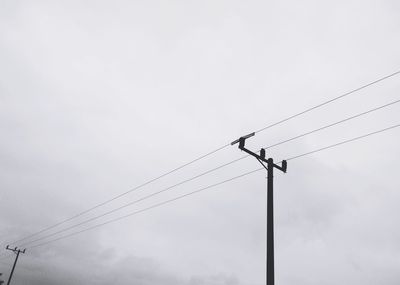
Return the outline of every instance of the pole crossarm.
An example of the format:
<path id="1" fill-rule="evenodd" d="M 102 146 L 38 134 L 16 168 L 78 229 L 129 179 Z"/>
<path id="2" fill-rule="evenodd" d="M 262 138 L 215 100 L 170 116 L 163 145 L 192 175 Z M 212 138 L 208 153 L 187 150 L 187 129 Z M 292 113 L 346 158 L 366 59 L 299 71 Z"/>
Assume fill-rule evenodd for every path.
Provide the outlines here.
<path id="1" fill-rule="evenodd" d="M 8 245 L 6 246 L 6 250 L 9 250 L 14 252 L 15 253 L 19 253 L 17 252 L 21 253 L 25 253 L 26 249 L 22 250 L 18 249 L 18 247 L 12 248 L 8 247 L 10 246 Z"/>
<path id="2" fill-rule="evenodd" d="M 256 158 L 267 170 L 269 166 L 270 167 L 276 168 L 280 170 L 285 173 L 286 173 L 287 169 L 287 161 L 283 160 L 281 165 L 278 165 L 274 163 L 272 158 L 270 158 L 266 159 L 266 152 L 264 148 L 262 148 L 259 152 L 259 154 L 252 151 L 246 148 L 245 147 L 245 140 L 255 135 L 255 133 L 254 132 L 247 135 L 243 136 L 236 140 L 231 143 L 231 145 L 235 145 L 235 144 L 239 143 L 238 148 L 241 150 Z M 264 165 L 263 162 L 267 164 L 267 166 Z"/>

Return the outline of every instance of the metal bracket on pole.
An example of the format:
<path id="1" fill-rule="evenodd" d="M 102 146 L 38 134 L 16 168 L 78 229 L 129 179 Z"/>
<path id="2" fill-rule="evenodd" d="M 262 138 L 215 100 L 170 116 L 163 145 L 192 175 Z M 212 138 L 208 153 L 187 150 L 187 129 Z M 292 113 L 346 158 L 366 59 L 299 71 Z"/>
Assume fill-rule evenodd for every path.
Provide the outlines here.
<path id="1" fill-rule="evenodd" d="M 278 169 L 285 173 L 286 173 L 287 169 L 287 161 L 285 160 L 282 161 L 281 166 L 271 162 L 271 158 L 267 159 L 266 158 L 266 153 L 264 148 L 262 148 L 258 154 L 246 148 L 245 147 L 245 140 L 255 135 L 255 133 L 254 132 L 247 135 L 243 136 L 236 140 L 231 143 L 231 145 L 235 145 L 235 144 L 239 143 L 239 149 L 251 155 L 261 162 L 262 162 L 266 163 L 269 168 L 271 166 Z M 262 163 L 265 168 L 266 166 Z"/>

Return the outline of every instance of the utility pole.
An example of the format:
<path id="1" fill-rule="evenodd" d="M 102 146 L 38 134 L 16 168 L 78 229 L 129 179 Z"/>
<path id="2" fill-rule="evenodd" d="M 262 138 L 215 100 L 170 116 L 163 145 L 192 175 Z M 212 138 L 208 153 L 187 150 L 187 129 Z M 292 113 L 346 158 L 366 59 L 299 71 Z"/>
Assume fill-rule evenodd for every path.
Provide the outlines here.
<path id="1" fill-rule="evenodd" d="M 10 285 L 11 279 L 13 275 L 18 258 L 20 253 L 25 253 L 26 249 L 22 250 L 24 251 L 21 250 L 16 247 L 13 249 L 14 248 L 9 248 L 9 245 L 7 245 L 6 249 L 12 251 L 16 254 L 16 256 L 11 272 L 8 280 L 7 285 Z"/>
<path id="2" fill-rule="evenodd" d="M 266 159 L 265 149 L 261 149 L 258 154 L 249 150 L 245 148 L 245 140 L 255 135 L 254 131 L 253 133 L 243 136 L 236 140 L 231 143 L 231 145 L 236 145 L 234 144 L 239 143 L 239 149 L 243 151 L 256 158 L 260 163 L 267 171 L 267 233 L 266 272 L 266 285 L 274 285 L 274 228 L 273 221 L 274 223 L 273 214 L 273 179 L 274 167 L 285 173 L 287 169 L 287 164 L 286 160 L 283 160 L 281 166 L 274 163 L 272 158 Z"/>

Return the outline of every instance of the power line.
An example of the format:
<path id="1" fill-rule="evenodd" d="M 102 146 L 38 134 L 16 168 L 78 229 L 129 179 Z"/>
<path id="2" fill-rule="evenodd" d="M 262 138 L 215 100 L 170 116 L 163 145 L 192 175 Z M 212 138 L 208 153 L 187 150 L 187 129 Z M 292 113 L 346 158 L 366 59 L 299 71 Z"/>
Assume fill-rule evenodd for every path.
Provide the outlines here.
<path id="1" fill-rule="evenodd" d="M 101 203 L 95 205 L 90 208 L 68 218 L 47 227 L 39 231 L 33 233 L 15 241 L 11 244 L 15 244 L 33 237 L 74 219 L 94 210 L 111 202 L 130 193 L 154 182 L 162 178 L 188 166 L 200 160 L 218 152 L 224 149 L 231 144 L 228 143 L 212 151 L 198 157 L 184 164 L 150 180 L 116 196 L 113 197 Z M 254 132 L 256 133 L 261 132 L 268 129 L 283 123 L 307 113 L 311 111 L 333 102 L 357 92 L 368 87 L 390 78 L 400 74 L 400 70 L 393 73 L 388 75 L 387 75 L 369 83 L 345 93 L 336 97 L 314 106 L 307 109 L 303 111 L 288 117 L 272 124 L 266 126 Z"/>
<path id="2" fill-rule="evenodd" d="M 259 171 L 264 168 L 259 168 L 254 170 L 253 170 L 226 180 L 210 185 L 188 193 L 179 196 L 162 202 L 156 204 L 145 208 L 120 217 L 112 219 L 103 223 L 99 224 L 93 226 L 77 232 L 74 232 L 65 236 L 32 246 L 30 249 L 34 248 L 65 238 L 84 232 L 104 225 L 138 214 L 161 206 L 175 201 L 192 195 L 223 184 L 241 178 Z"/>
<path id="3" fill-rule="evenodd" d="M 94 210 L 95 209 L 105 205 L 115 200 L 132 192 L 150 184 L 158 180 L 179 170 L 196 162 L 217 152 L 229 146 L 229 143 L 223 146 L 216 149 L 197 158 L 176 168 L 148 181 L 133 188 L 114 197 L 94 206 L 75 215 L 45 228 L 39 231 L 24 237 L 20 239 L 13 242 L 12 245 L 22 241 L 38 235 L 49 230 L 58 226 L 74 219 Z"/>
<path id="4" fill-rule="evenodd" d="M 351 120 L 368 114 L 382 109 L 391 106 L 400 102 L 400 99 L 388 103 L 380 106 L 360 113 L 335 122 L 321 127 L 299 135 L 282 141 L 275 143 L 264 148 L 267 149 L 286 143 L 306 136 L 323 130 L 331 127 Z"/>
<path id="5" fill-rule="evenodd" d="M 162 193 L 172 189 L 203 176 L 210 173 L 239 161 L 247 157 L 248 156 L 243 156 L 237 159 L 236 159 L 212 169 L 190 178 L 168 187 L 133 201 L 99 215 L 83 221 L 77 224 L 72 225 L 68 227 L 55 232 L 44 236 L 39 238 L 22 244 L 20 247 L 25 247 L 25 246 L 36 242 L 53 236 L 79 226 L 98 219 L 105 216 L 118 211 L 124 208 L 128 207 Z"/>
<path id="6" fill-rule="evenodd" d="M 254 132 L 256 133 L 260 132 L 280 124 L 302 115 L 319 108 L 323 106 L 338 100 L 371 86 L 380 82 L 400 74 L 400 70 L 393 73 L 366 84 L 362 86 L 345 93 L 336 97 L 319 104 L 311 107 L 303 111 L 298 113 L 279 121 L 272 124 L 266 126 Z"/>
<path id="7" fill-rule="evenodd" d="M 373 132 L 363 135 L 350 139 L 337 143 L 324 147 L 311 151 L 298 155 L 286 159 L 287 161 L 292 160 L 309 155 L 315 153 L 342 145 L 348 143 L 364 138 L 380 133 L 399 127 L 400 127 L 400 124 L 399 124 L 389 127 Z"/>
<path id="8" fill-rule="evenodd" d="M 63 239 L 88 231 L 92 229 L 100 227 L 107 224 L 121 220 L 126 218 L 149 210 L 175 201 L 183 198 L 206 190 L 223 184 L 254 173 L 264 169 L 265 168 L 259 168 L 220 182 L 205 187 L 192 192 L 187 193 L 171 199 L 164 201 L 148 207 L 131 213 L 123 216 L 118 217 L 102 223 L 90 227 L 76 232 L 71 233 L 67 235 L 41 243 L 35 245 L 29 248 L 34 248 L 39 247 Z M 400 123 L 392 126 L 372 132 L 356 137 L 333 144 L 311 151 L 298 155 L 286 159 L 287 161 L 292 160 L 335 147 L 358 140 L 380 133 L 394 129 L 400 127 Z"/>
<path id="9" fill-rule="evenodd" d="M 25 246 L 36 242 L 56 235 L 69 230 L 100 218 L 135 204 L 172 189 L 189 182 L 220 169 L 239 161 L 249 156 L 246 155 L 236 159 L 212 169 L 204 172 L 161 190 L 153 193 L 146 196 L 123 205 L 117 208 L 111 210 L 104 213 L 85 220 L 81 222 L 59 230 L 36 239 L 31 241 L 25 242 L 19 246 Z M 372 109 L 365 111 L 330 124 L 313 130 L 302 134 L 265 147 L 265 150 L 305 136 L 328 128 L 348 121 L 368 114 L 373 112 L 393 105 L 400 102 L 400 99 L 399 99 Z"/>

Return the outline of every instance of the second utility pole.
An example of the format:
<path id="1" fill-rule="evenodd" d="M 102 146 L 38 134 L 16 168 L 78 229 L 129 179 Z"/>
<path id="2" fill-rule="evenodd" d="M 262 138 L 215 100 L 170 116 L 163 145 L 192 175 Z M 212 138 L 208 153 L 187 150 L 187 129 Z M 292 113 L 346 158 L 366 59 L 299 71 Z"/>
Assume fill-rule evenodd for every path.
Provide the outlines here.
<path id="1" fill-rule="evenodd" d="M 281 166 L 275 164 L 272 158 L 266 159 L 265 149 L 261 149 L 259 154 L 253 152 L 245 148 L 245 141 L 246 139 L 255 135 L 255 133 L 251 133 L 251 134 L 244 136 L 233 142 L 230 144 L 233 145 L 239 142 L 239 149 L 249 154 L 257 159 L 267 171 L 267 249 L 266 284 L 269 285 L 274 285 L 274 228 L 273 221 L 274 223 L 273 212 L 273 173 L 274 167 L 286 173 L 287 167 L 287 163 L 284 159 Z"/>
<path id="2" fill-rule="evenodd" d="M 23 250 L 23 251 L 17 248 L 18 247 L 12 248 L 10 248 L 8 244 L 6 248 L 6 249 L 12 251 L 16 254 L 16 257 L 10 274 L 7 284 L 8 285 L 10 284 L 11 280 L 12 277 L 15 269 L 16 264 L 18 260 L 19 254 L 21 253 L 25 253 L 26 249 Z"/>

